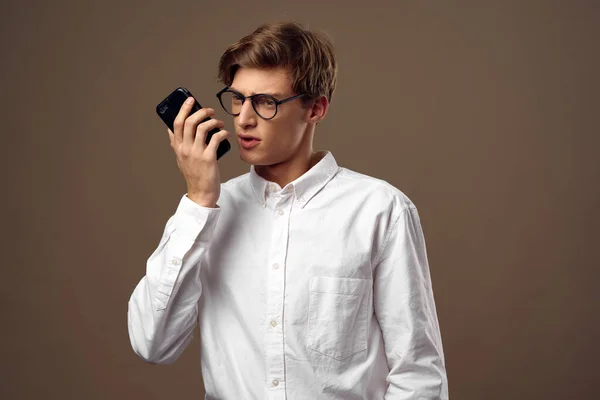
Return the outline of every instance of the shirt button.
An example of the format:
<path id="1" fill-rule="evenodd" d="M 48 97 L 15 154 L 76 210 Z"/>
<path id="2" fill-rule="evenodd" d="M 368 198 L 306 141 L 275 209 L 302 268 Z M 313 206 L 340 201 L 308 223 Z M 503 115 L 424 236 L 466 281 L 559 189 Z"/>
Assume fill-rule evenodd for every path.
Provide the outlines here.
<path id="1" fill-rule="evenodd" d="M 179 265 L 181 264 L 181 260 L 178 258 L 174 258 L 171 260 L 171 264 L 174 265 Z"/>
<path id="2" fill-rule="evenodd" d="M 272 383 L 273 385 L 274 386 L 278 386 L 279 384 L 279 382 L 276 378 L 275 381 L 274 379 Z"/>
<path id="3" fill-rule="evenodd" d="M 274 327 L 276 327 L 277 326 L 277 322 L 274 320 L 271 321 L 271 326 Z"/>
<path id="4" fill-rule="evenodd" d="M 284 214 L 284 211 L 280 209 L 279 211 L 278 209 L 278 213 L 280 216 Z"/>
<path id="5" fill-rule="evenodd" d="M 279 267 L 279 264 L 275 263 L 274 265 L 273 263 L 273 268 L 276 269 L 280 268 Z"/>

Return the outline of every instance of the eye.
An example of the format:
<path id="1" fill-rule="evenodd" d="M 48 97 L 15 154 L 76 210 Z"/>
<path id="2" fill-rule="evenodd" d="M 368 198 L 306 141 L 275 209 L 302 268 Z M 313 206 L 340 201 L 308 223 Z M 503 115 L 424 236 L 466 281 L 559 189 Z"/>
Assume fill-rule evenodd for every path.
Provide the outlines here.
<path id="1" fill-rule="evenodd" d="M 239 95 L 241 94 L 233 93 L 232 91 L 232 102 L 235 104 L 242 104 L 244 100 L 243 96 Z"/>
<path id="2" fill-rule="evenodd" d="M 272 98 L 268 96 L 262 95 L 254 97 L 254 100 L 257 105 L 262 106 L 274 107 L 275 105 L 275 100 Z"/>

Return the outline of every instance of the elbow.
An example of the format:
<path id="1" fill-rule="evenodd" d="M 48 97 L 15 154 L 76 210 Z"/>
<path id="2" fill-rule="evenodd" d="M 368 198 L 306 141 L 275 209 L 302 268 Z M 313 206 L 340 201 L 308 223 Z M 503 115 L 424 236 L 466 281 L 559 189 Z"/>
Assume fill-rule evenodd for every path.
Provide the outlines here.
<path id="1" fill-rule="evenodd" d="M 173 364 L 177 358 L 171 358 L 159 353 L 155 352 L 141 351 L 133 346 L 134 351 L 140 359 L 149 364 Z"/>
<path id="2" fill-rule="evenodd" d="M 153 364 L 173 364 L 179 356 L 179 354 L 163 350 L 162 351 L 153 345 L 152 341 L 140 340 L 130 331 L 130 340 L 131 346 L 135 354 L 146 363 Z"/>
<path id="3" fill-rule="evenodd" d="M 128 313 L 128 331 L 131 347 L 136 355 L 146 363 L 155 364 L 171 364 L 175 362 L 179 355 L 177 352 L 169 351 L 169 348 L 166 348 L 159 346 L 159 342 L 154 335 L 148 336 L 148 330 L 143 328 L 143 323 L 134 318 L 130 310 Z"/>
<path id="4" fill-rule="evenodd" d="M 153 364 L 171 364 L 176 361 L 192 339 L 192 334 L 196 319 L 195 308 L 191 313 L 181 312 L 186 319 L 167 317 L 162 310 L 159 314 L 154 314 L 149 299 L 143 308 L 133 298 L 128 305 L 128 331 L 132 349 L 143 361 Z"/>

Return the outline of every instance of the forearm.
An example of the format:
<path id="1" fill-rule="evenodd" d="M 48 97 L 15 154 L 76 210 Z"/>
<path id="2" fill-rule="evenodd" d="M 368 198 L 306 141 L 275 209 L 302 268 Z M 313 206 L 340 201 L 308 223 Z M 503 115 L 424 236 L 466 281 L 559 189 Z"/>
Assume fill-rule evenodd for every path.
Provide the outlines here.
<path id="1" fill-rule="evenodd" d="M 197 304 L 202 292 L 199 270 L 210 245 L 210 241 L 218 213 L 202 210 L 195 216 L 182 211 L 180 207 L 174 216 L 169 219 L 159 245 L 146 262 L 146 273 L 135 288 L 131 296 L 128 307 L 128 325 L 131 344 L 135 352 L 146 361 L 156 363 L 172 363 L 179 357 L 191 339 L 197 319 Z"/>
<path id="2" fill-rule="evenodd" d="M 376 313 L 383 335 L 387 359 L 390 370 L 387 379 L 389 385 L 385 400 L 448 400 L 448 386 L 442 342 L 433 293 L 425 244 L 417 209 L 407 209 L 397 219 L 382 257 L 376 268 L 374 296 Z"/>
<path id="3" fill-rule="evenodd" d="M 388 400 L 448 400 L 448 385 L 443 352 L 442 343 L 434 339 L 439 335 L 429 321 L 429 326 L 416 329 L 413 334 L 407 334 L 403 337 L 399 332 L 395 332 L 397 339 L 393 341 L 393 345 L 386 347 L 390 369 L 387 379 L 390 384 L 384 398 Z M 394 330 L 388 329 L 388 333 Z"/>

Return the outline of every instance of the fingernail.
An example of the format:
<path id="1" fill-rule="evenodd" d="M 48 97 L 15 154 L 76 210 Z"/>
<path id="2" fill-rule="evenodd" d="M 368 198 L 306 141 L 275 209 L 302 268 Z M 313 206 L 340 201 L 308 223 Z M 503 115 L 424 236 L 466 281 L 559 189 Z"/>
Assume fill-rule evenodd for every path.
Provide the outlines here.
<path id="1" fill-rule="evenodd" d="M 187 104 L 193 104 L 194 100 L 192 97 L 189 97 L 186 101 Z"/>

